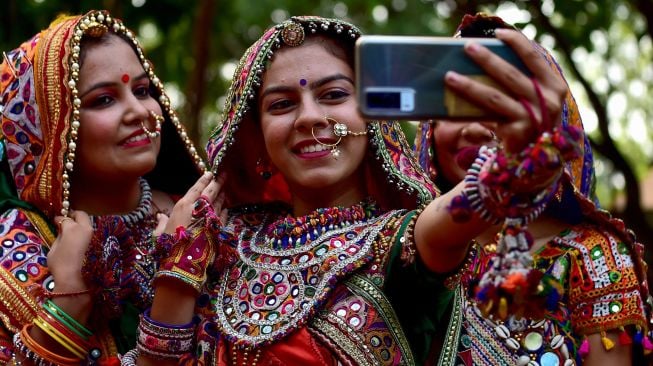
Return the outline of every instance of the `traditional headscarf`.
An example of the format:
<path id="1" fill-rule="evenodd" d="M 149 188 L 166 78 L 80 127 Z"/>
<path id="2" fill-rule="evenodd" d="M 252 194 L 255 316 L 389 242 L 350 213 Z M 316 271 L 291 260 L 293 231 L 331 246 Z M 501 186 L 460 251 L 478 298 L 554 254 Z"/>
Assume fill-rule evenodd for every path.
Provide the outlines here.
<path id="1" fill-rule="evenodd" d="M 290 201 L 289 187 L 280 173 L 274 173 L 270 179 L 264 181 L 256 172 L 257 160 L 266 156 L 262 134 L 256 119 L 256 100 L 264 71 L 277 49 L 301 44 L 304 36 L 317 33 L 335 39 L 345 47 L 353 49 L 360 32 L 355 26 L 340 20 L 310 17 L 294 17 L 267 30 L 260 39 L 251 46 L 242 57 L 236 71 L 226 99 L 222 120 L 213 133 L 207 147 L 209 160 L 215 172 L 228 172 L 227 199 L 232 205 L 272 201 Z M 437 192 L 412 156 L 410 148 L 399 125 L 394 122 L 376 122 L 368 122 L 368 138 L 373 151 L 367 157 L 368 191 L 383 209 L 400 208 L 413 208 L 428 202 Z"/>
<path id="2" fill-rule="evenodd" d="M 121 21 L 112 17 L 105 11 L 92 11 L 80 16 L 63 16 L 54 21 L 50 26 L 11 52 L 3 53 L 4 62 L 0 66 L 0 103 L 2 134 L 1 162 L 6 183 L 0 194 L 0 205 L 3 209 L 31 204 L 51 219 L 54 215 L 68 214 L 70 189 L 70 174 L 74 168 L 76 140 L 80 126 L 79 115 L 80 101 L 77 95 L 77 87 L 79 80 L 81 42 L 83 37 L 97 37 L 107 32 L 111 32 L 127 40 L 136 53 L 151 82 L 151 91 L 161 106 L 165 120 L 162 126 L 162 142 L 155 169 L 145 177 L 152 187 L 173 194 L 183 194 L 197 178 L 204 165 L 171 106 L 162 84 L 155 74 L 134 34 L 123 25 Z"/>

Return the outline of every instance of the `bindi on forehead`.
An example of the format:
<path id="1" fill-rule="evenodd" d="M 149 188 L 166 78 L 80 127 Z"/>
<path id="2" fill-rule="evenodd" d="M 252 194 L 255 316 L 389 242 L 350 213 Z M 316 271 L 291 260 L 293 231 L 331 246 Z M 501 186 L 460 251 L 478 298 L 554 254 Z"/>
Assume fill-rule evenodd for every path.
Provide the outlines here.
<path id="1" fill-rule="evenodd" d="M 126 84 L 129 82 L 130 78 L 128 74 L 123 74 L 121 78 L 121 81 Z"/>
<path id="2" fill-rule="evenodd" d="M 299 81 L 299 85 L 302 87 L 305 87 L 307 84 L 307 80 L 303 78 L 302 77 Z"/>

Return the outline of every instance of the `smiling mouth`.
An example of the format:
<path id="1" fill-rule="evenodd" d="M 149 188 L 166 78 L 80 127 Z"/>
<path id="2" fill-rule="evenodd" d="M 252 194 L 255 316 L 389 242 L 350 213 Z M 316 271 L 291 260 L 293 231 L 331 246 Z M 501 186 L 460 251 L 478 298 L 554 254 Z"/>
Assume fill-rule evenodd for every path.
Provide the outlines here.
<path id="1" fill-rule="evenodd" d="M 127 139 L 120 144 L 123 145 L 127 145 L 140 142 L 147 140 L 149 141 L 149 138 L 145 132 L 142 133 L 134 136 L 133 136 Z"/>
<path id="2" fill-rule="evenodd" d="M 313 145 L 308 145 L 303 147 L 299 149 L 299 153 L 302 154 L 311 153 L 316 152 L 329 151 L 333 149 L 333 146 L 326 146 L 319 144 L 315 144 Z"/>

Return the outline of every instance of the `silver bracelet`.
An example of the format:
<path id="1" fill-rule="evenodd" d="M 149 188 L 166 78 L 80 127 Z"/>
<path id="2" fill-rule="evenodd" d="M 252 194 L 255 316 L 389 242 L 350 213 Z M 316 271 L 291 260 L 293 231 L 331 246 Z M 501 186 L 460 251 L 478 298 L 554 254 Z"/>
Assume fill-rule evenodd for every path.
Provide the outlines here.
<path id="1" fill-rule="evenodd" d="M 131 350 L 127 352 L 122 356 L 121 361 L 121 366 L 136 366 L 136 362 L 139 356 L 139 352 L 138 349 L 131 349 Z"/>

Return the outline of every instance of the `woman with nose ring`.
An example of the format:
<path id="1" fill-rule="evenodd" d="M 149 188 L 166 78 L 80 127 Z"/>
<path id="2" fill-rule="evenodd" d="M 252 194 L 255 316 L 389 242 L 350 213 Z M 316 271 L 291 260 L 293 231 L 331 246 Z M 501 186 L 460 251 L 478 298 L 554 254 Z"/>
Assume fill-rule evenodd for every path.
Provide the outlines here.
<path id="1" fill-rule="evenodd" d="M 190 191 L 181 202 L 196 202 L 189 206 L 177 204 L 158 243 L 173 243 L 172 255 L 163 261 L 155 278 L 155 296 L 151 310 L 143 314 L 138 345 L 123 358 L 124 365 L 204 364 L 227 365 L 422 365 L 453 293 L 445 289 L 443 279 L 465 259 L 469 241 L 491 225 L 473 211 L 466 221 L 456 220 L 446 208 L 463 192 L 463 184 L 440 197 L 413 158 L 399 124 L 387 121 L 363 121 L 354 94 L 353 50 L 359 30 L 345 21 L 315 17 L 294 17 L 267 30 L 243 55 L 227 97 L 222 119 L 207 147 L 213 170 L 223 175 L 200 192 Z M 521 54 L 555 108 L 562 103 L 564 84 L 539 58 L 532 58 L 530 42 L 517 32 L 507 32 L 502 37 Z M 505 115 L 507 123 L 534 132 L 536 124 L 512 96 L 501 94 L 498 113 Z M 466 96 L 486 108 L 497 108 L 496 102 L 483 97 L 481 84 L 450 73 L 448 81 L 456 92 L 477 91 Z M 511 66 L 478 49 L 475 58 L 499 79 Z M 532 81 L 524 76 L 511 91 L 536 104 Z M 510 137 L 508 146 L 518 152 L 539 136 L 537 132 Z M 555 172 L 539 172 L 552 177 L 521 192 L 529 197 L 547 189 L 555 179 Z"/>
<path id="2" fill-rule="evenodd" d="M 153 293 L 150 284 L 159 262 L 169 248 L 158 246 L 151 238 L 158 223 L 157 214 L 170 211 L 176 200 L 188 190 L 204 170 L 204 165 L 185 133 L 162 87 L 133 32 L 105 11 L 91 11 L 83 15 L 58 17 L 49 27 L 11 51 L 4 52 L 0 72 L 1 145 L 0 150 L 0 243 L 0 363 L 19 365 L 119 364 L 119 355 L 134 347 L 139 314 L 150 306 Z"/>

